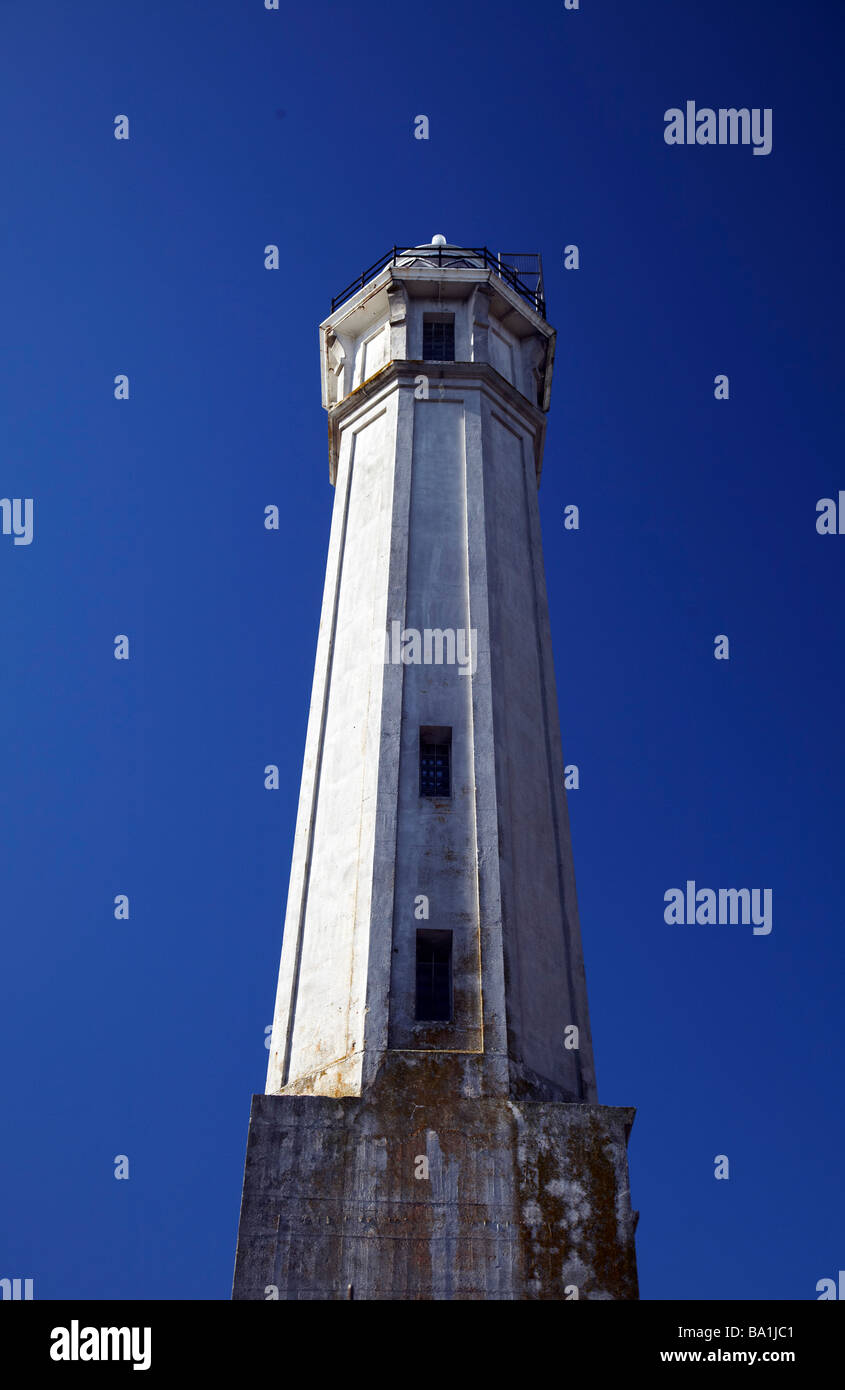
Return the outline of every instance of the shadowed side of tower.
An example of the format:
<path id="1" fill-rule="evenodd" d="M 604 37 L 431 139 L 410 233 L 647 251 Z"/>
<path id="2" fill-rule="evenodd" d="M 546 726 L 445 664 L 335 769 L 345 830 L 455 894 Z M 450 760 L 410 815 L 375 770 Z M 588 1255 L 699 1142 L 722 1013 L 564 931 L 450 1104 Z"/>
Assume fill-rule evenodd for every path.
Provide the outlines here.
<path id="1" fill-rule="evenodd" d="M 567 811 L 537 496 L 556 336 L 546 320 L 538 257 L 531 275 L 517 272 L 514 260 L 436 240 L 431 246 L 392 251 L 321 325 L 321 353 L 335 499 L 266 1090 L 252 1102 L 233 1297 L 412 1299 L 637 1298 L 626 1146 L 634 1111 L 598 1105 Z"/>

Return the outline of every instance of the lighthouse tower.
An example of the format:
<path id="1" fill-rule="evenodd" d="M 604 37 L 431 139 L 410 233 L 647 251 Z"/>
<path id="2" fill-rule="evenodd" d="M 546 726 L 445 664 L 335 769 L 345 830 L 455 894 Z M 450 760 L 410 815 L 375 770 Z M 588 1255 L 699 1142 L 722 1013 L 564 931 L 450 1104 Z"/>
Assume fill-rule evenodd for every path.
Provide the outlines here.
<path id="1" fill-rule="evenodd" d="M 233 1296 L 237 1299 L 635 1299 L 637 1284 L 626 1148 L 634 1110 L 598 1105 L 565 790 L 537 497 L 556 335 L 546 320 L 540 260 L 454 246 L 438 235 L 430 245 L 394 249 L 339 296 L 320 329 L 323 403 L 328 412 L 330 475 L 335 497 L 265 1095 L 252 1098 Z"/>

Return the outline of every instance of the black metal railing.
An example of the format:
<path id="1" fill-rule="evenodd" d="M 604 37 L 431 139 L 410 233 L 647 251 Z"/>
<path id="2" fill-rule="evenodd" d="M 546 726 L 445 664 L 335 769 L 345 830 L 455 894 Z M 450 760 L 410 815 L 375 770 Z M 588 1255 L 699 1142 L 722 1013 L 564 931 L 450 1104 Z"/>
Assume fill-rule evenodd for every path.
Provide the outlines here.
<path id="1" fill-rule="evenodd" d="M 382 269 L 402 257 L 416 253 L 424 260 L 442 267 L 445 253 L 447 264 L 463 254 L 482 262 L 484 267 L 494 272 L 543 317 L 545 313 L 541 256 L 534 253 L 495 253 L 486 248 L 462 248 L 434 245 L 419 247 L 393 247 L 347 286 L 343 291 L 332 299 L 332 312 L 358 290 L 362 288 Z M 533 286 L 525 282 L 524 275 L 533 280 Z"/>

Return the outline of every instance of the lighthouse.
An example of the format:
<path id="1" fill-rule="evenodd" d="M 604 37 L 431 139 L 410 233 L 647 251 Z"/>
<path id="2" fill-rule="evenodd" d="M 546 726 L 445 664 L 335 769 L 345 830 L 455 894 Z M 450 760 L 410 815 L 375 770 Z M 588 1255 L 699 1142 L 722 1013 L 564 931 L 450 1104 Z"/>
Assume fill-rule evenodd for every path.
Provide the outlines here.
<path id="1" fill-rule="evenodd" d="M 252 1098 L 233 1298 L 270 1300 L 636 1299 L 637 1279 L 626 1149 L 635 1111 L 598 1103 L 566 798 L 538 501 L 556 339 L 546 313 L 540 257 L 456 246 L 438 234 L 429 245 L 393 248 L 336 297 L 319 333 L 334 503 L 265 1094 Z"/>

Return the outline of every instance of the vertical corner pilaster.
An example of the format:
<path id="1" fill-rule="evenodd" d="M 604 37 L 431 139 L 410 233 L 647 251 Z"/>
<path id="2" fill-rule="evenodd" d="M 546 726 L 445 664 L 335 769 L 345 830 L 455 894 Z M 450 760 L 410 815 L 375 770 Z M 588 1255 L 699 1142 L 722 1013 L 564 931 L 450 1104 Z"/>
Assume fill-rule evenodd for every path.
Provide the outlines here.
<path id="1" fill-rule="evenodd" d="M 389 345 L 388 360 L 407 360 L 407 295 L 404 285 L 399 281 L 392 281 L 388 287 L 389 319 Z"/>
<path id="2" fill-rule="evenodd" d="M 477 286 L 473 294 L 470 309 L 471 336 L 472 346 L 472 361 L 489 363 L 489 324 L 490 292 L 487 284 Z"/>

